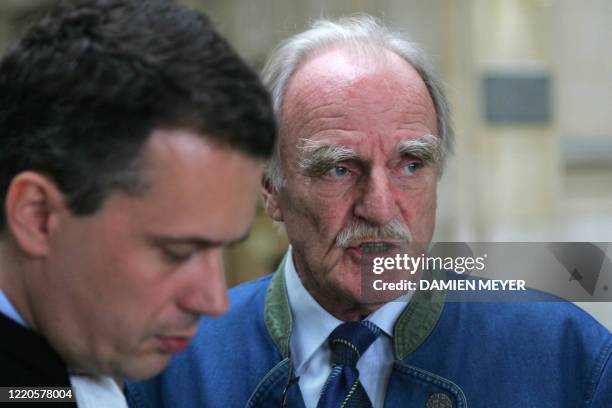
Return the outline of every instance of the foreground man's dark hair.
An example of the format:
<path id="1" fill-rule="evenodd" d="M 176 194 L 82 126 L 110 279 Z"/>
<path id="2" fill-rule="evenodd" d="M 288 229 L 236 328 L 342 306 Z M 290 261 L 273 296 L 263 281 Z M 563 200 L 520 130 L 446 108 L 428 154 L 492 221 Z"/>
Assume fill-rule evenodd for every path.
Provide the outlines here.
<path id="1" fill-rule="evenodd" d="M 11 181 L 18 173 L 29 170 L 47 174 L 66 196 L 70 208 L 75 214 L 86 215 L 98 210 L 108 193 L 117 189 L 134 195 L 147 186 L 138 170 L 142 148 L 154 128 L 184 128 L 203 134 L 212 142 L 235 149 L 255 158 L 267 158 L 272 152 L 276 130 L 268 95 L 255 74 L 237 55 L 203 15 L 167 0 L 81 0 L 60 2 L 49 15 L 33 26 L 18 45 L 0 61 L 0 196 L 4 200 Z M 6 227 L 3 210 L 0 214 L 0 232 Z"/>

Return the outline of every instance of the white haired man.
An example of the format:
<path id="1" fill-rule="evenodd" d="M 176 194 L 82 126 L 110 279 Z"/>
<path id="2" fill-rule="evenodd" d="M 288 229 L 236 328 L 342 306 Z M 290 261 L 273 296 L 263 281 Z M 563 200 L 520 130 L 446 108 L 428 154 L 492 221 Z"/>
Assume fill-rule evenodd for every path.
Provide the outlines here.
<path id="1" fill-rule="evenodd" d="M 406 292 L 402 302 L 371 302 L 363 288 L 362 263 L 370 253 L 383 253 L 405 242 L 430 243 L 434 228 L 437 183 L 454 139 L 447 106 L 438 81 L 418 48 L 366 16 L 333 22 L 321 20 L 310 29 L 285 41 L 273 54 L 264 71 L 264 79 L 272 93 L 280 126 L 280 140 L 264 181 L 265 209 L 273 220 L 284 223 L 291 247 L 275 274 L 231 290 L 231 311 L 221 319 L 206 319 L 192 348 L 178 355 L 164 374 L 145 383 L 129 386 L 129 399 L 135 406 L 288 407 L 442 407 L 611 406 L 612 384 L 612 338 L 609 332 L 584 313 L 568 303 L 486 303 L 444 302 L 444 293 Z"/>

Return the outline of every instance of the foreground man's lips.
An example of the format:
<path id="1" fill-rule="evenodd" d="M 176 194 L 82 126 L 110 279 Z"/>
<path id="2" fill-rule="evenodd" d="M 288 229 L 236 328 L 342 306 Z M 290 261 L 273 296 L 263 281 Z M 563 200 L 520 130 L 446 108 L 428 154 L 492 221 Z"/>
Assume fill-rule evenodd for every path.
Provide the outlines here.
<path id="1" fill-rule="evenodd" d="M 187 348 L 191 339 L 191 336 L 157 336 L 157 340 L 158 339 L 162 347 L 166 352 L 173 353 L 183 350 Z"/>

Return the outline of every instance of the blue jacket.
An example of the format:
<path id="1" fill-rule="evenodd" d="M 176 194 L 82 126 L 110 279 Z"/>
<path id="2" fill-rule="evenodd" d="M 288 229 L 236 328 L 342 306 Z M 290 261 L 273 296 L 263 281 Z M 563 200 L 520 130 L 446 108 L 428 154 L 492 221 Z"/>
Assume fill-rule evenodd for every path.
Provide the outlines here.
<path id="1" fill-rule="evenodd" d="M 583 407 L 612 408 L 612 334 L 574 304 L 562 302 L 445 302 L 445 292 L 435 292 L 416 292 L 394 327 L 395 364 L 388 384 L 385 407 L 539 407 Z M 135 407 L 280 407 L 283 397 L 287 407 L 304 407 L 298 384 L 292 380 L 289 347 L 291 317 L 282 267 L 276 274 L 240 286 L 230 291 L 230 312 L 221 318 L 203 318 L 198 335 L 187 350 L 174 356 L 169 367 L 159 376 L 141 383 L 126 385 L 129 404 Z"/>

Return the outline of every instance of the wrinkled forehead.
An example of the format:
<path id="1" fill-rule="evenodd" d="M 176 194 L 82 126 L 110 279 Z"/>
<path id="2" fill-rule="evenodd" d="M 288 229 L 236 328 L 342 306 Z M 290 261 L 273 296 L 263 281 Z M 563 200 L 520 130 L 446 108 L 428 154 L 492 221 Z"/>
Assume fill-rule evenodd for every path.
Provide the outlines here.
<path id="1" fill-rule="evenodd" d="M 369 61 L 364 56 L 356 57 L 343 50 L 331 49 L 308 58 L 298 69 L 289 83 L 284 99 L 281 129 L 282 145 L 297 146 L 300 139 L 324 140 L 337 145 L 369 145 L 384 142 L 394 147 L 405 140 L 415 139 L 425 135 L 438 135 L 435 108 L 426 86 L 414 68 L 396 54 L 386 50 L 384 61 Z"/>

